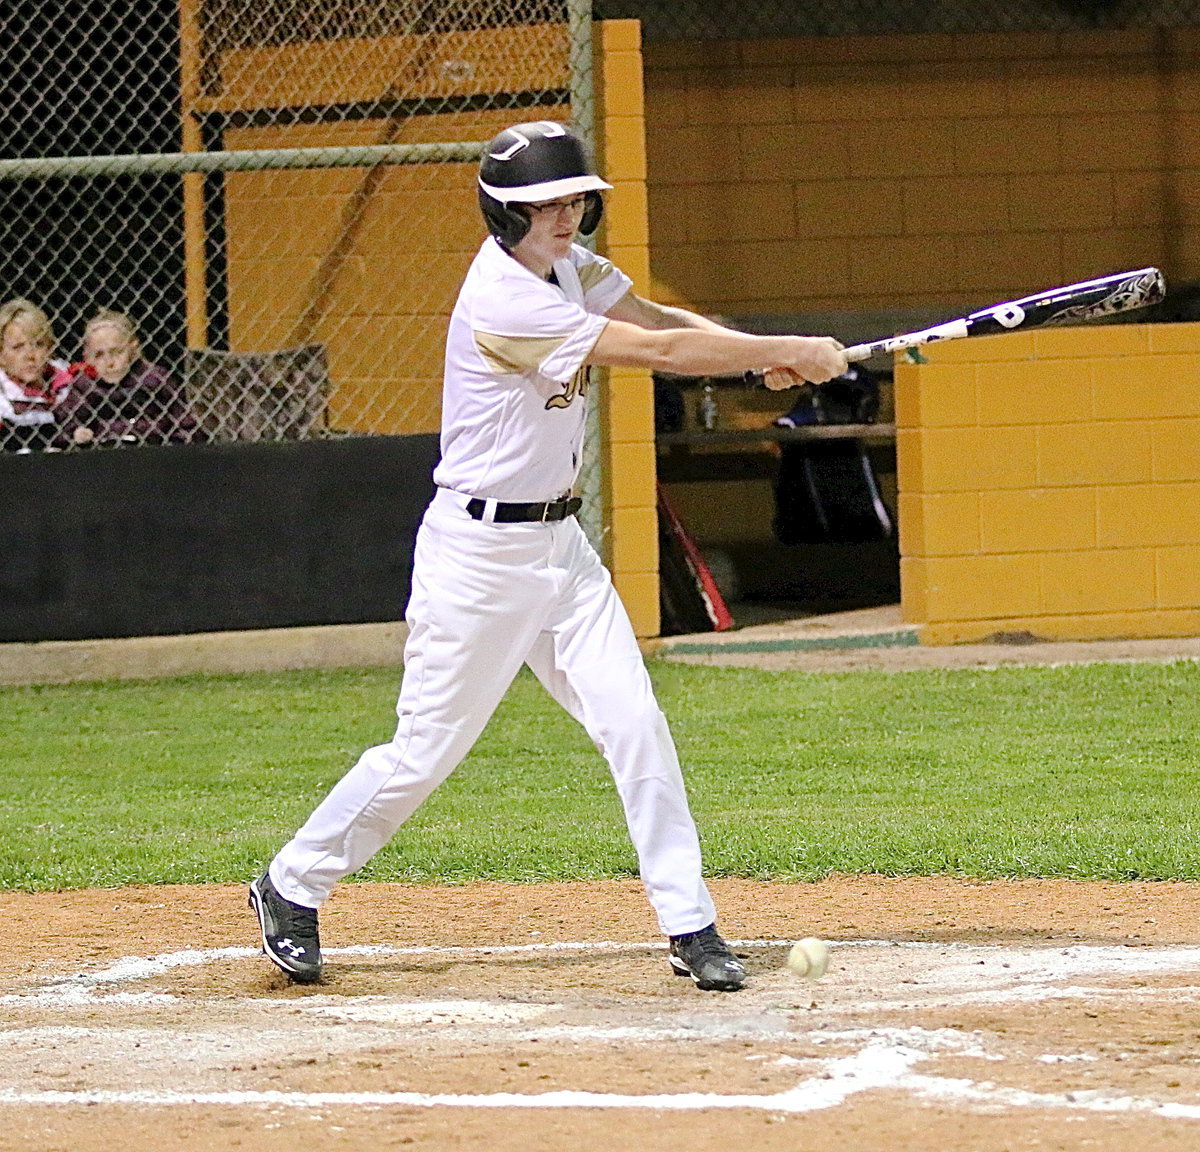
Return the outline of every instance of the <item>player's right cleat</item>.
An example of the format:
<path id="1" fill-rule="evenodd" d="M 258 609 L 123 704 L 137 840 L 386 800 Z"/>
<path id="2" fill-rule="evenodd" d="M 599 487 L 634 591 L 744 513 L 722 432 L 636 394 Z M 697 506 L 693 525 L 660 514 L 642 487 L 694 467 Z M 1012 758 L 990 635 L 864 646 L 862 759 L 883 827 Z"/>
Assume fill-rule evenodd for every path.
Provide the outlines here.
<path id="1" fill-rule="evenodd" d="M 744 965 L 733 953 L 712 924 L 696 932 L 670 937 L 669 960 L 676 975 L 690 977 L 700 990 L 735 991 L 742 988 L 747 976 Z"/>
<path id="2" fill-rule="evenodd" d="M 275 888 L 267 872 L 249 885 L 249 904 L 258 917 L 264 953 L 296 983 L 315 983 L 321 979 L 322 962 L 319 942 L 317 910 L 287 901 Z"/>

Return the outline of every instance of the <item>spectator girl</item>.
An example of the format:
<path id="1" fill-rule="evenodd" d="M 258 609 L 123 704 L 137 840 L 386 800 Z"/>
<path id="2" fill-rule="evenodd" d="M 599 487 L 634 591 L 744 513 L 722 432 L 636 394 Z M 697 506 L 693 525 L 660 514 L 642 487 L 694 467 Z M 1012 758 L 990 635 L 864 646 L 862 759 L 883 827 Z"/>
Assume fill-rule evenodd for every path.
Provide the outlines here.
<path id="1" fill-rule="evenodd" d="M 45 312 L 31 301 L 17 298 L 0 305 L 0 449 L 11 451 L 30 451 L 52 447 L 57 435 L 57 414 L 70 393 L 74 374 L 66 363 L 51 357 L 55 342 L 51 323 Z"/>
<path id="2" fill-rule="evenodd" d="M 191 441 L 197 426 L 187 407 L 181 390 L 165 369 L 143 358 L 136 328 L 127 314 L 105 309 L 96 313 L 86 324 L 83 337 L 84 374 L 79 377 L 63 409 L 62 424 L 65 436 L 75 445 L 156 444 Z"/>

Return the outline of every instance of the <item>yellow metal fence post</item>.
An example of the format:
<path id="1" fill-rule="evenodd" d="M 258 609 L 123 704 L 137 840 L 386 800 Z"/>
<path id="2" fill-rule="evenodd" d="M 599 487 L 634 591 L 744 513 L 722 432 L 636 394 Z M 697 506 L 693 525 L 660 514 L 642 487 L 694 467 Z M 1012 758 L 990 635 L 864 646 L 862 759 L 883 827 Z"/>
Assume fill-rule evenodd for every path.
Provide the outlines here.
<path id="1" fill-rule="evenodd" d="M 205 237 L 204 176 L 200 173 L 185 173 L 182 178 L 184 257 L 184 275 L 187 347 L 195 349 L 207 347 L 207 306 Z M 198 15 L 199 0 L 180 0 L 179 14 L 180 36 L 181 112 L 182 123 L 181 151 L 199 152 L 204 150 L 201 128 L 196 111 L 200 95 L 201 37 Z"/>

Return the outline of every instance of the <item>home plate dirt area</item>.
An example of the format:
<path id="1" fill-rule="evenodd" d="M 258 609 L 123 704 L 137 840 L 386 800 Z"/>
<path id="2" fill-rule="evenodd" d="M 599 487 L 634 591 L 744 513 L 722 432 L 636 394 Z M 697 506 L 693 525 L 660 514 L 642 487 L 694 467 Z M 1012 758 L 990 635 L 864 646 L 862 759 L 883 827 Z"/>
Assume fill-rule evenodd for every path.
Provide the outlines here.
<path id="1" fill-rule="evenodd" d="M 1200 893 L 1197 885 L 835 877 L 813 885 L 721 880 L 713 884 L 726 935 L 746 957 L 753 980 L 738 994 L 703 993 L 671 974 L 651 914 L 637 882 L 439 887 L 346 883 L 326 906 L 321 920 L 329 975 L 318 987 L 291 986 L 260 954 L 241 886 L 152 887 L 42 894 L 5 893 L 0 975 L 0 1149 L 49 1150 L 426 1148 L 824 1150 L 1194 1149 L 1200 1145 Z M 791 941 L 813 934 L 831 942 L 832 968 L 818 983 L 799 979 L 783 964 Z"/>

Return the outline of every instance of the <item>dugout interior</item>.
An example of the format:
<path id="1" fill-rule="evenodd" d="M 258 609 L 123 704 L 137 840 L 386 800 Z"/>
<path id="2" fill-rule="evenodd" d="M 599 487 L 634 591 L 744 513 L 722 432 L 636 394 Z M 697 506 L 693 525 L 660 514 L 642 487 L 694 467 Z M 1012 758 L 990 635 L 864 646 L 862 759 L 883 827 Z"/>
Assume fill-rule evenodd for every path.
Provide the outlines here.
<path id="1" fill-rule="evenodd" d="M 751 4 L 745 23 L 756 35 L 680 40 L 667 35 L 661 9 L 645 24 L 646 141 L 652 295 L 714 314 L 755 321 L 770 315 L 779 331 L 828 331 L 849 343 L 926 325 L 993 302 L 1124 268 L 1160 265 L 1174 290 L 1200 278 L 1200 39 L 1186 5 L 1155 5 L 1147 27 L 1121 27 L 1115 12 L 1044 5 L 1040 15 L 1020 5 L 1000 16 L 955 4 L 924 12 L 921 34 L 872 34 L 903 5 L 878 5 L 873 18 L 806 4 L 796 18 L 824 28 L 842 19 L 842 36 L 772 35 Z M 738 583 L 753 596 L 788 594 L 818 606 L 852 605 L 894 593 L 899 581 L 899 551 L 857 546 L 832 563 L 834 549 L 789 550 L 771 537 L 771 445 L 751 457 L 714 446 L 710 467 L 659 462 L 675 503 L 705 548 L 732 558 Z M 732 427 L 760 427 L 772 418 L 775 398 L 732 392 L 722 401 L 722 420 Z M 898 498 L 894 454 L 873 448 L 882 484 L 902 530 L 910 502 Z M 1025 397 L 1013 395 L 996 419 L 1020 422 Z M 928 609 L 928 597 L 912 595 L 912 614 Z M 996 478 L 980 475 L 980 491 Z"/>

